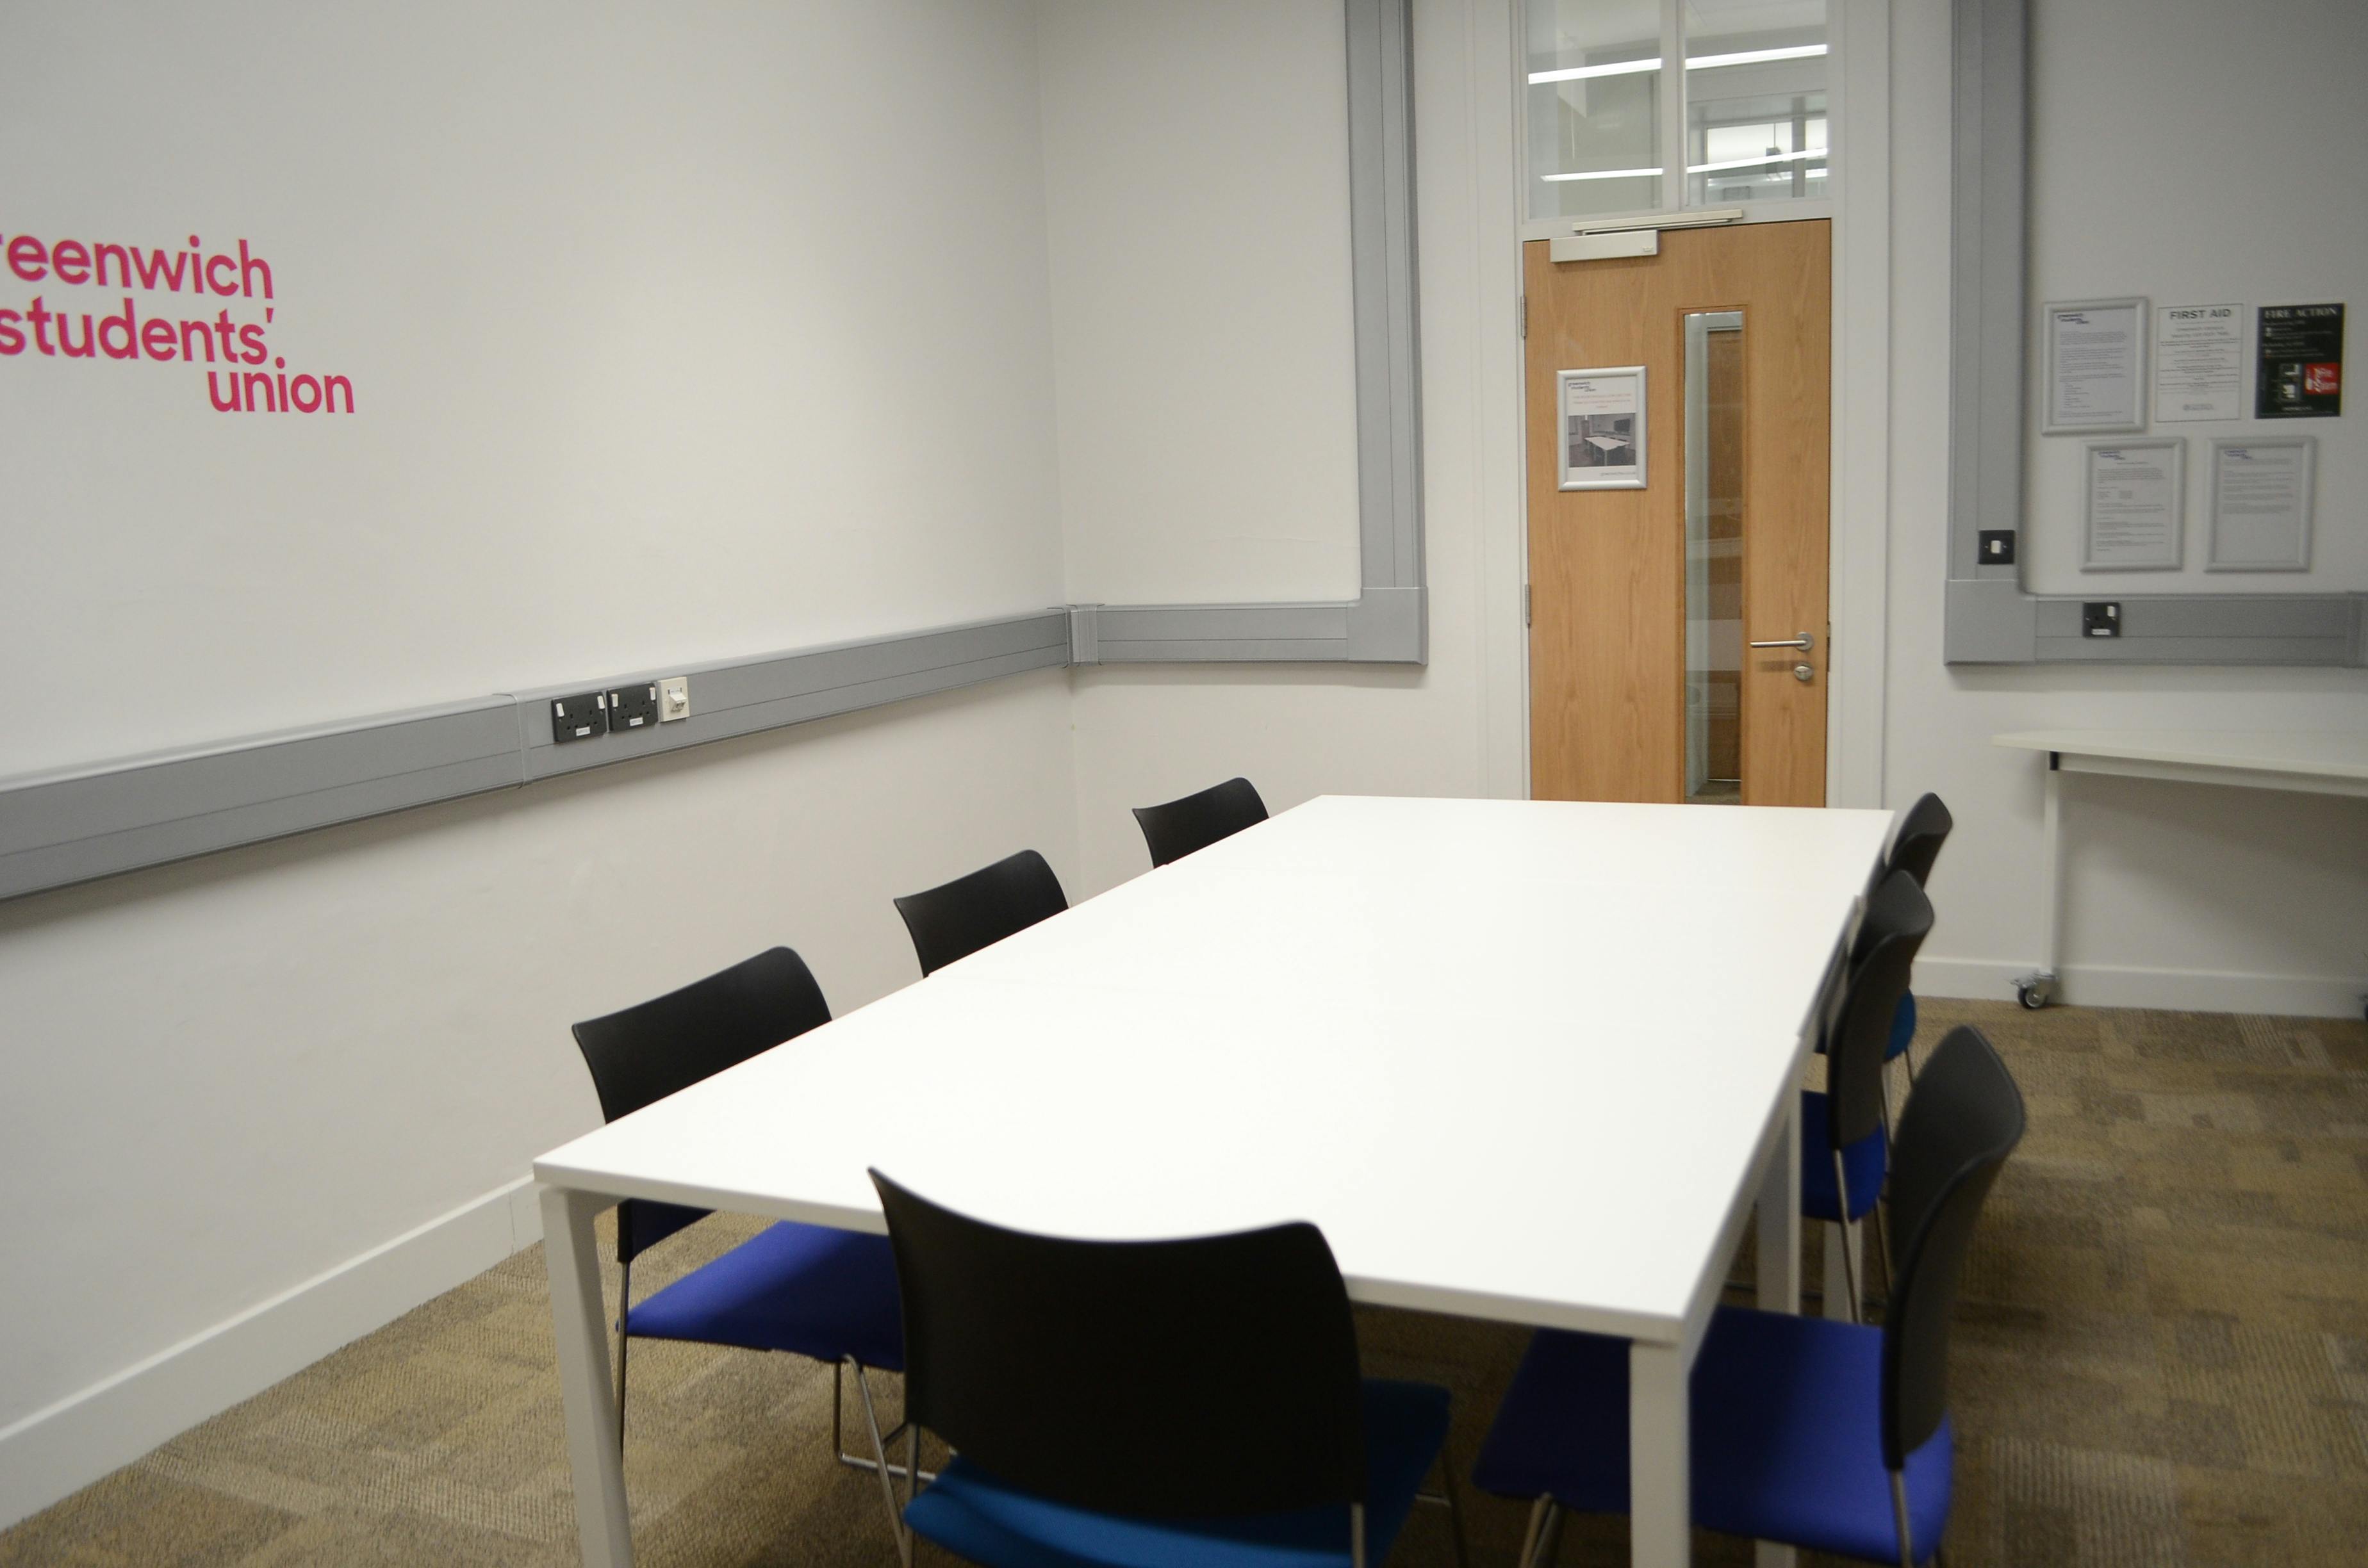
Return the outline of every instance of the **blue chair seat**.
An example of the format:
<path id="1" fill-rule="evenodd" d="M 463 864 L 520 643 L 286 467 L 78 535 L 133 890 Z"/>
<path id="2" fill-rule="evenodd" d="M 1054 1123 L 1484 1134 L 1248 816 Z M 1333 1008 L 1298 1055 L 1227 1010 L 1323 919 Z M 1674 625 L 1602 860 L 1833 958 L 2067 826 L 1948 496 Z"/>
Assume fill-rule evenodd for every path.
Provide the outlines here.
<path id="1" fill-rule="evenodd" d="M 1337 1505 L 1272 1514 L 1179 1519 L 1137 1517 L 1070 1507 L 1009 1486 L 959 1457 L 906 1508 L 905 1518 L 914 1530 L 966 1560 L 993 1568 L 1338 1568 L 1351 1560 L 1348 1509 Z M 1419 1485 L 1443 1445 L 1449 1420 L 1449 1393 L 1432 1385 L 1370 1379 L 1364 1381 L 1363 1423 L 1367 1466 L 1366 1562 L 1380 1565 L 1410 1511 Z M 1122 1434 L 1090 1435 L 1089 1440 L 1124 1442 Z"/>
<path id="2" fill-rule="evenodd" d="M 900 1372 L 904 1365 L 900 1299 L 894 1256 L 887 1238 L 796 1222 L 780 1222 L 629 1308 L 625 1331 L 632 1336 L 696 1341 L 752 1349 L 785 1351 L 832 1363 L 850 1355 L 870 1368 Z"/>
<path id="3" fill-rule="evenodd" d="M 1801 1213 L 1807 1219 L 1838 1221 L 1842 1219 L 1830 1142 L 1827 1096 L 1815 1091 L 1803 1091 L 1800 1107 L 1802 1161 Z M 1883 1186 L 1886 1171 L 1885 1137 L 1880 1129 L 1843 1149 L 1842 1162 L 1849 1190 L 1850 1221 L 1861 1219 L 1873 1209 Z"/>
<path id="4" fill-rule="evenodd" d="M 1694 1523 L 1719 1531 L 1881 1562 L 1898 1562 L 1897 1535 L 1880 1431 L 1883 1334 L 1877 1328 L 1741 1309 L 1721 1309 L 1713 1318 L 1691 1381 L 1691 1503 Z M 1623 1515 L 1630 1507 L 1628 1345 L 1617 1338 L 1547 1330 L 1534 1336 L 1486 1440 L 1473 1479 L 1485 1491 L 1525 1501 L 1545 1494 L 1570 1509 Z M 1952 1435 L 1947 1419 L 1908 1459 L 1905 1472 L 1914 1562 L 1924 1562 L 1939 1543 L 1950 1511 Z"/>
<path id="5" fill-rule="evenodd" d="M 1911 1046 L 1917 1032 L 1918 1017 L 1916 999 L 1912 992 L 1903 992 L 1895 1011 L 1891 1033 L 1885 1047 L 1884 1059 L 1887 1063 L 1904 1054 Z"/>

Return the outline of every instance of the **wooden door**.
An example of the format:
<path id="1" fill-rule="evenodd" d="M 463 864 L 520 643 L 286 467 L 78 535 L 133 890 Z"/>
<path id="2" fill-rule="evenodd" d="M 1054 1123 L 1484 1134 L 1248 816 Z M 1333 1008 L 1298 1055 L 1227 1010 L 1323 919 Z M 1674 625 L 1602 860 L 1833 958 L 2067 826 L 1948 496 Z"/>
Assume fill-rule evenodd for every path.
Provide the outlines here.
<path id="1" fill-rule="evenodd" d="M 1828 540 L 1829 223 L 1803 221 L 1663 232 L 1656 256 L 1554 264 L 1545 240 L 1524 245 L 1532 794 L 1535 798 L 1656 801 L 1739 798 L 1743 804 L 1823 805 L 1825 799 Z M 1561 491 L 1557 371 L 1646 366 L 1645 488 Z M 1809 636 L 1812 648 L 1745 649 L 1723 669 L 1692 670 L 1696 788 L 1689 791 L 1688 480 L 1720 493 L 1695 498 L 1695 592 L 1731 606 L 1713 642 L 1723 646 Z M 1732 758 L 1740 787 L 1703 788 L 1703 749 Z M 1689 323 L 1699 341 L 1692 361 L 1696 452 L 1688 452 Z M 1704 322 L 1733 317 L 1737 326 L 1704 335 Z M 1691 662 L 1703 664 L 1699 625 Z"/>

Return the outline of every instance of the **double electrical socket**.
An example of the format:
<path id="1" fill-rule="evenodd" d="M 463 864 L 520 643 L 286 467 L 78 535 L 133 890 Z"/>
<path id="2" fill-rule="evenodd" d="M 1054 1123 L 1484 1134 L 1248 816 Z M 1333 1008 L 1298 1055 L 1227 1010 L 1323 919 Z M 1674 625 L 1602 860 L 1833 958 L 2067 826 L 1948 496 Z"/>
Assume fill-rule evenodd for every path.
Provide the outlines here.
<path id="1" fill-rule="evenodd" d="M 609 733 L 622 733 L 687 718 L 690 710 L 688 677 L 668 677 L 659 681 L 629 685 L 604 691 L 587 692 L 552 700 L 552 743 L 568 744 Z"/>

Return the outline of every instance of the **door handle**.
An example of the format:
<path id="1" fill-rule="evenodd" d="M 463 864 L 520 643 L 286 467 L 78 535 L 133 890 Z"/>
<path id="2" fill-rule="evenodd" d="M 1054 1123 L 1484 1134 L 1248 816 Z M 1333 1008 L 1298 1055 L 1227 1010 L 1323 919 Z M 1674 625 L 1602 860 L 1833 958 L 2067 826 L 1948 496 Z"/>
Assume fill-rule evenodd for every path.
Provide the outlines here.
<path id="1" fill-rule="evenodd" d="M 1803 632 L 1791 639 L 1750 642 L 1748 646 L 1757 649 L 1785 648 L 1796 649 L 1805 652 L 1814 649 L 1815 638 L 1811 633 Z"/>

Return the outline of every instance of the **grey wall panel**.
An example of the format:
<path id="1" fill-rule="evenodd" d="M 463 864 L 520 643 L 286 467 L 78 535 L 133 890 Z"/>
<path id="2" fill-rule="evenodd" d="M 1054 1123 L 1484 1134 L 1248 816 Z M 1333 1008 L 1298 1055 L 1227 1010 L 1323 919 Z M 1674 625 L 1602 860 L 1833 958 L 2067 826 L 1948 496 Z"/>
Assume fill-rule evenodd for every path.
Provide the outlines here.
<path id="1" fill-rule="evenodd" d="M 2037 662 L 2122 664 L 2264 665 L 2327 665 L 2351 663 L 2349 639 L 2247 638 L 2224 636 L 2139 638 L 2126 635 L 2112 640 L 2043 636 L 2037 640 L 2034 657 Z"/>
<path id="2" fill-rule="evenodd" d="M 508 695 L 0 782 L 0 899 L 660 752 L 883 704 L 1068 663 L 1070 615 L 1054 608 L 989 621 Z M 551 742 L 550 698 L 657 678 L 660 674 L 689 676 L 694 714 L 672 724 L 558 745 Z"/>
<path id="3" fill-rule="evenodd" d="M 2035 601 L 2022 593 L 2019 582 L 2009 576 L 1952 579 L 1947 583 L 1944 608 L 1944 661 L 1948 663 L 2019 664 L 2032 662 L 2035 645 Z"/>
<path id="4" fill-rule="evenodd" d="M 1366 587 L 1416 587 L 1423 584 L 1422 467 L 1412 91 L 1410 0 L 1347 0 L 1354 333 L 1356 346 L 1361 581 Z"/>
<path id="5" fill-rule="evenodd" d="M 2356 615 L 2354 601 L 2340 597 L 2302 599 L 2281 597 L 2191 596 L 2122 599 L 2123 642 L 2157 638 L 2196 640 L 2311 641 L 2343 647 L 2351 636 Z M 2081 636 L 2081 599 L 2036 599 L 2036 634 L 2042 639 Z"/>
<path id="6" fill-rule="evenodd" d="M 1358 601 L 1348 603 L 1088 607 L 1093 658 L 1079 662 L 1253 662 L 1257 661 L 1417 663 L 1426 637 L 1426 590 L 1420 587 L 1369 587 Z"/>
<path id="7" fill-rule="evenodd" d="M 526 778 L 538 778 L 807 721 L 1068 663 L 1071 616 L 1064 608 L 1027 615 L 685 668 L 674 668 L 520 694 L 515 701 Z M 562 744 L 552 743 L 550 700 L 572 692 L 651 681 L 676 674 L 689 676 L 692 714 L 683 721 Z"/>
<path id="8" fill-rule="evenodd" d="M 1348 649 L 1344 656 L 1349 662 L 1427 663 L 1427 587 L 1417 586 L 1369 586 L 1355 608 L 1349 620 Z"/>
<path id="9" fill-rule="evenodd" d="M 470 702 L 130 759 L 100 767 L 0 780 L 0 897 L 7 897 L 522 782 L 513 700 L 491 697 Z"/>

